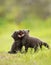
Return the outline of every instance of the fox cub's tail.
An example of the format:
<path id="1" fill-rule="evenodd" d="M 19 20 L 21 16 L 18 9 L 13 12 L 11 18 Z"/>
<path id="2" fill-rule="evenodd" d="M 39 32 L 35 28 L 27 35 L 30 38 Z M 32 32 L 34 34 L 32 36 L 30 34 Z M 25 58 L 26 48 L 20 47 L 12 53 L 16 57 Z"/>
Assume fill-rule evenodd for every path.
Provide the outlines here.
<path id="1" fill-rule="evenodd" d="M 48 44 L 44 42 L 43 45 L 49 49 L 49 45 Z"/>

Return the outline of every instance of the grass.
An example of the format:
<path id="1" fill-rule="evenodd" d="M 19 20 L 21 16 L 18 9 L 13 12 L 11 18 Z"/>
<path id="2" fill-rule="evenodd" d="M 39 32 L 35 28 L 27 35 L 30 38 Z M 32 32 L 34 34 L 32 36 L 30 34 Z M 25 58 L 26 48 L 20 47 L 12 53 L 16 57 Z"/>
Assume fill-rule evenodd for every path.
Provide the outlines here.
<path id="1" fill-rule="evenodd" d="M 46 51 L 40 51 L 37 53 L 31 53 L 29 52 L 25 54 L 20 54 L 20 53 L 13 55 L 15 54 L 11 54 L 11 55 L 7 53 L 2 52 L 1 54 L 0 52 L 0 65 L 51 65 L 51 55 L 49 50 L 44 50 Z"/>
<path id="2" fill-rule="evenodd" d="M 10 23 L 6 23 L 2 25 L 0 24 L 1 25 L 0 28 L 0 65 L 51 65 L 51 21 L 50 19 L 49 19 L 44 22 L 43 20 L 41 23 L 41 20 L 38 20 L 38 23 L 36 19 L 35 22 L 32 22 L 32 20 L 30 21 L 29 19 L 28 21 L 26 20 L 22 23 L 18 25 L 15 25 L 15 23 L 11 23 L 10 25 Z M 13 42 L 13 39 L 11 37 L 12 33 L 16 30 L 18 30 L 19 29 L 30 29 L 30 35 L 33 36 L 40 38 L 40 39 L 45 41 L 49 44 L 50 48 L 50 49 L 48 49 L 44 47 L 43 46 L 42 50 L 38 49 L 38 50 L 35 54 L 32 49 L 32 52 L 30 48 L 26 54 L 22 54 L 19 52 L 16 54 L 10 54 L 6 53 L 8 52 L 8 49 L 9 51 Z M 23 25 L 24 23 L 24 27 Z"/>

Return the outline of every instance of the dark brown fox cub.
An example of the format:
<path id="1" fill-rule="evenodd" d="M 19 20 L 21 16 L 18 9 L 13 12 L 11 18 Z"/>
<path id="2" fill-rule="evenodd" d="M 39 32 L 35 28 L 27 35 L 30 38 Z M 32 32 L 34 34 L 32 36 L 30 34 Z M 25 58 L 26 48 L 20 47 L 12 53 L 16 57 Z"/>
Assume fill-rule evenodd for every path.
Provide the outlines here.
<path id="1" fill-rule="evenodd" d="M 22 42 L 22 46 L 25 46 L 25 49 L 26 53 L 29 47 L 31 48 L 34 48 L 35 53 L 36 52 L 39 46 L 41 49 L 43 45 L 48 48 L 49 48 L 49 45 L 45 42 L 44 42 L 39 39 L 32 37 L 29 36 L 29 30 L 22 30 L 22 32 L 21 30 L 22 34 L 17 36 L 22 39 L 21 42 Z M 27 33 L 28 33 L 28 34 L 27 35 Z"/>
<path id="2" fill-rule="evenodd" d="M 15 31 L 12 35 L 13 40 L 14 38 L 14 43 L 12 45 L 11 50 L 7 53 L 17 53 L 15 52 L 19 51 L 21 52 L 22 46 L 21 39 L 17 36 L 21 33 L 22 34 L 21 30 L 17 31 Z M 22 37 L 22 36 L 21 35 L 21 37 Z"/>

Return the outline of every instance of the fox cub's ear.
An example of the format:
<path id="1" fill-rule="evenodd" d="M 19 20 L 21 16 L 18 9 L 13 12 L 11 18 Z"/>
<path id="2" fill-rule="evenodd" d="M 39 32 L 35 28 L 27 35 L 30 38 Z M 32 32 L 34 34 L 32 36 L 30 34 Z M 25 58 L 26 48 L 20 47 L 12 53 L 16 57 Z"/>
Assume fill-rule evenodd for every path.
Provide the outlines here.
<path id="1" fill-rule="evenodd" d="M 17 32 L 16 30 L 11 36 L 12 37 L 14 37 Z"/>
<path id="2" fill-rule="evenodd" d="M 26 29 L 22 31 L 26 32 L 30 32 L 30 30 Z"/>
<path id="3" fill-rule="evenodd" d="M 30 30 L 26 30 L 29 32 L 30 32 Z"/>

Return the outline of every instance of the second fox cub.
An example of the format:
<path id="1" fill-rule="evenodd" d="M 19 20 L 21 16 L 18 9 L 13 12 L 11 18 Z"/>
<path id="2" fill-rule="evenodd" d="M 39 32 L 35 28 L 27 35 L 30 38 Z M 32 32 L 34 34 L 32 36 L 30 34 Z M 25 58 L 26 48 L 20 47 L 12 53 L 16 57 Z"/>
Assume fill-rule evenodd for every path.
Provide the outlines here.
<path id="1" fill-rule="evenodd" d="M 23 39 L 20 41 L 22 42 L 22 46 L 25 46 L 25 51 L 27 52 L 29 47 L 32 48 L 34 48 L 35 52 L 37 51 L 38 47 L 42 48 L 43 45 L 48 48 L 49 48 L 49 45 L 45 42 L 44 42 L 37 38 L 31 37 L 27 34 L 29 34 L 29 30 L 22 30 L 22 32 L 21 30 L 22 34 L 17 36 Z"/>

